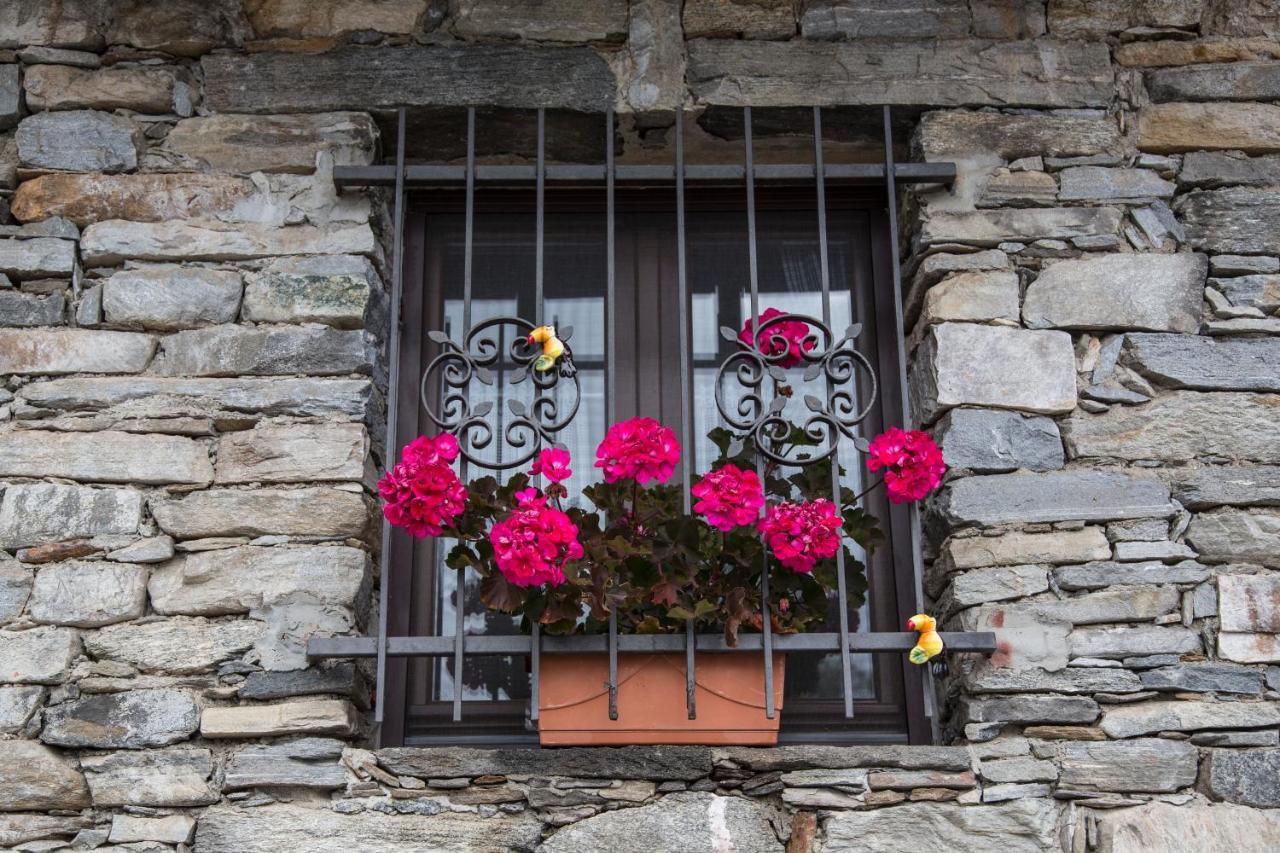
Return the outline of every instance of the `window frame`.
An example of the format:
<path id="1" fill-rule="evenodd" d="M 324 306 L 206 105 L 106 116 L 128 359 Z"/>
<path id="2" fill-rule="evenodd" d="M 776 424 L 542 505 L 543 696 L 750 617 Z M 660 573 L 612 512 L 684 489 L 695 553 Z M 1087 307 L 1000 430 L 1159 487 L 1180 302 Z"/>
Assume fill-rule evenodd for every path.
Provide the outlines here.
<path id="1" fill-rule="evenodd" d="M 398 434 L 406 439 L 420 432 L 424 420 L 418 400 L 418 384 L 430 345 L 424 332 L 442 326 L 442 303 L 428 301 L 429 220 L 432 215 L 463 213 L 465 199 L 461 189 L 448 188 L 408 193 L 403 234 L 404 243 L 400 399 L 413 404 L 399 406 Z M 877 695 L 885 682 L 880 673 L 891 673 L 899 702 L 890 708 L 881 702 L 857 701 L 858 713 L 852 721 L 844 718 L 842 701 L 806 700 L 808 726 L 803 732 L 788 726 L 788 709 L 795 716 L 793 704 L 784 707 L 780 743 L 929 743 L 932 736 L 924 708 L 922 673 L 901 654 L 878 654 L 876 667 Z M 432 667 L 432 658 L 388 658 L 382 745 L 502 745 L 537 744 L 536 733 L 512 733 L 512 721 L 523 716 L 526 701 L 514 700 L 469 704 L 463 723 L 453 723 L 445 702 L 436 710 L 414 713 L 408 704 L 409 667 Z M 851 210 L 866 215 L 876 338 L 874 365 L 881 378 L 879 411 L 886 423 L 904 423 L 905 406 L 899 381 L 901 348 L 894 296 L 890 228 L 883 187 L 827 186 L 827 210 Z M 429 625 L 415 624 L 415 615 L 433 612 L 436 593 L 431 550 L 405 536 L 392 537 L 388 597 L 387 630 L 389 637 L 430 634 Z M 873 616 L 872 630 L 900 630 L 916 599 L 912 520 L 907 507 L 885 503 L 882 517 L 887 543 L 878 553 L 885 564 L 874 576 L 881 589 L 891 579 L 893 603 L 885 612 Z M 745 229 L 746 196 L 744 188 L 692 187 L 685 198 L 686 211 L 715 210 L 743 213 Z M 534 193 L 525 186 L 476 189 L 474 211 L 534 211 Z M 812 209 L 815 201 L 812 185 L 757 187 L 757 211 Z M 544 199 L 546 212 L 604 210 L 602 187 L 549 188 Z M 618 214 L 671 211 L 673 203 L 671 185 L 618 191 Z M 428 738 L 413 734 L 414 720 L 436 720 L 442 734 Z M 886 617 L 897 615 L 896 624 L 885 624 Z M 414 583 L 415 574 L 426 581 Z"/>

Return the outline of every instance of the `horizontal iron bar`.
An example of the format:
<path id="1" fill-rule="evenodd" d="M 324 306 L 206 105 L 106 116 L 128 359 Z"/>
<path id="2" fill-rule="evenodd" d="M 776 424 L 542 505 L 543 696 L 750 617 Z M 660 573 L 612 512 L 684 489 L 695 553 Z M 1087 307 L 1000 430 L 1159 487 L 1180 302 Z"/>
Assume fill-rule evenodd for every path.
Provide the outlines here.
<path id="1" fill-rule="evenodd" d="M 334 182 L 339 187 L 370 186 L 389 186 L 395 183 L 395 167 L 388 165 L 334 166 Z M 957 175 L 955 163 L 935 163 L 900 163 L 893 168 L 897 183 L 951 184 Z M 460 183 L 465 180 L 465 165 L 408 165 L 404 181 L 407 187 Z M 886 176 L 884 164 L 827 164 L 824 171 L 826 181 L 881 184 Z M 544 167 L 547 182 L 604 182 L 606 166 L 598 164 L 549 164 Z M 741 182 L 745 176 L 745 167 L 740 164 L 695 164 L 685 166 L 686 182 Z M 813 164 L 762 164 L 755 166 L 755 180 L 764 182 L 811 181 L 816 177 Z M 476 169 L 476 181 L 484 183 L 527 182 L 535 180 L 536 167 L 532 165 L 478 165 Z M 616 165 L 615 178 L 620 182 L 674 182 L 675 172 L 673 165 Z"/>
<path id="2" fill-rule="evenodd" d="M 311 659 L 375 657 L 377 639 L 364 637 L 311 638 L 307 646 L 307 654 Z M 454 653 L 454 637 L 392 637 L 387 638 L 387 654 L 392 657 L 443 657 Z M 523 635 L 474 635 L 466 637 L 466 654 L 471 655 L 529 655 L 532 648 L 531 637 Z M 855 652 L 908 652 L 919 638 L 912 632 L 874 632 L 850 635 L 849 649 Z M 781 634 L 773 637 L 774 650 L 781 652 L 819 652 L 840 650 L 840 635 L 836 633 Z M 607 636 L 600 635 L 547 636 L 543 635 L 541 654 L 604 653 L 607 649 Z M 663 652 L 684 653 L 686 638 L 683 634 L 665 635 L 619 635 L 618 651 L 648 653 Z M 953 652 L 991 653 L 996 650 L 995 634 L 991 632 L 941 632 L 946 649 Z M 728 647 L 722 634 L 699 634 L 696 639 L 696 651 L 710 653 L 762 650 L 762 634 L 741 635 L 737 647 Z"/>

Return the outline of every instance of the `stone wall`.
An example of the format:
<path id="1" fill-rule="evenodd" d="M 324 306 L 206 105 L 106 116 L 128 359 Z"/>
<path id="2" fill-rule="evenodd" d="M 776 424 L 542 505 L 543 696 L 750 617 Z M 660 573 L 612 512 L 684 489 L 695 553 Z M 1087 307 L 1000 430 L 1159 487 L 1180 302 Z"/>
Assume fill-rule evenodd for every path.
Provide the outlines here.
<path id="1" fill-rule="evenodd" d="M 684 0 L 168 0 L 13 0 L 0 6 L 0 576 L 0 847 L 23 849 L 377 850 L 407 849 L 866 850 L 1272 850 L 1280 848 L 1280 68 L 1280 12 L 1268 0 Z M 939 438 L 953 474 L 927 513 L 928 596 L 950 627 L 998 632 L 997 655 L 954 659 L 941 691 L 947 747 L 511 751 L 363 749 L 370 685 L 357 665 L 308 666 L 307 636 L 364 632 L 373 614 L 376 514 L 370 489 L 382 453 L 387 215 L 379 193 L 333 191 L 332 165 L 379 162 L 388 109 L 409 106 L 416 156 L 457 157 L 458 107 L 547 107 L 564 128 L 551 142 L 558 156 L 591 157 L 598 111 L 613 102 L 624 120 L 624 160 L 666 157 L 674 108 L 700 112 L 699 154 L 740 156 L 718 108 L 902 104 L 917 156 L 959 164 L 955 188 L 918 188 L 903 199 L 914 412 Z M 832 125 L 850 159 L 877 141 L 856 115 Z M 528 136 L 513 131 L 490 155 L 527 154 Z"/>

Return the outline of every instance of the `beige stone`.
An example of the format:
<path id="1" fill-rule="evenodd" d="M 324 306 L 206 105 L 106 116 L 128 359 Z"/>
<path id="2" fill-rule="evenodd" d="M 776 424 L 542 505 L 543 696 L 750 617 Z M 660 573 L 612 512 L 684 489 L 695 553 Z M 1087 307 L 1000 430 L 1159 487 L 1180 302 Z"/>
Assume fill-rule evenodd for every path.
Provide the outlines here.
<path id="1" fill-rule="evenodd" d="M 213 489 L 173 498 L 152 500 L 151 510 L 160 528 L 180 539 L 244 535 L 248 536 L 277 535 L 350 537 L 361 535 L 367 525 L 369 513 L 362 495 L 339 489 L 318 487 L 295 489 Z"/>
<path id="2" fill-rule="evenodd" d="M 186 90 L 186 84 L 177 82 L 174 71 L 139 67 L 130 68 L 118 67 L 91 70 L 59 65 L 35 65 L 26 70 L 24 82 L 28 107 L 34 110 L 60 110 L 87 109 L 106 110 L 125 109 L 147 114 L 165 114 L 175 112 L 175 86 L 180 85 Z M 184 111 L 189 113 L 191 105 L 187 102 Z"/>
<path id="3" fill-rule="evenodd" d="M 1190 41 L 1175 40 L 1135 41 L 1117 46 L 1114 59 L 1121 65 L 1129 67 L 1151 67 L 1280 59 L 1280 43 L 1272 39 L 1257 37 L 1253 38 L 1213 38 Z"/>
<path id="4" fill-rule="evenodd" d="M 308 424 L 264 425 L 248 430 L 226 434 L 219 439 L 215 480 L 220 483 L 337 481 L 359 481 L 364 474 L 368 443 L 363 426 L 358 424 Z"/>
<path id="5" fill-rule="evenodd" d="M 1272 573 L 1259 575 L 1225 574 L 1218 577 L 1219 617 L 1221 630 L 1228 632 L 1245 632 L 1280 633 L 1280 575 Z"/>
<path id="6" fill-rule="evenodd" d="M 0 476 L 37 477 L 58 477 L 92 483 L 135 483 L 156 484 L 179 483 L 208 484 L 213 478 L 213 468 L 205 446 L 189 438 L 178 436 L 107 431 L 88 433 L 65 433 L 28 430 L 9 433 L 0 444 Z"/>
<path id="7" fill-rule="evenodd" d="M 152 336 L 140 333 L 78 329 L 0 329 L 0 374 L 48 375 L 85 372 L 101 374 L 134 373 L 143 371 L 156 349 L 156 340 Z"/>
<path id="8" fill-rule="evenodd" d="M 378 138 L 377 129 L 368 113 L 333 112 L 299 115 L 250 115 L 222 114 L 181 120 L 165 139 L 164 150 L 216 171 L 310 173 L 315 169 L 317 154 L 323 151 L 331 154 L 335 165 L 364 165 L 372 162 Z"/>
<path id="9" fill-rule="evenodd" d="M 153 841 L 171 844 L 185 844 L 190 841 L 196 825 L 195 817 L 183 814 L 176 814 L 157 817 L 145 817 L 122 814 L 113 815 L 108 841 L 114 844 L 124 844 Z"/>
<path id="10" fill-rule="evenodd" d="M 950 321 L 1005 321 L 1017 324 L 1019 309 L 1019 286 L 1017 273 L 1000 271 L 974 271 L 951 275 L 928 290 L 925 296 L 921 319 L 922 323 L 931 324 Z"/>
<path id="11" fill-rule="evenodd" d="M 1242 663 L 1280 663 L 1280 634 L 1244 633 L 1224 632 L 1219 633 L 1217 638 L 1218 652 L 1221 658 Z"/>
<path id="12" fill-rule="evenodd" d="M 116 219 L 144 222 L 161 222 L 173 219 L 187 219 L 213 215 L 231 210 L 256 192 L 255 184 L 247 178 L 228 175 L 176 173 L 115 175 L 93 173 L 89 174 L 48 174 L 20 184 L 12 199 L 12 213 L 19 221 L 28 222 L 59 216 L 69 219 L 82 227 L 100 221 Z"/>
<path id="13" fill-rule="evenodd" d="M 82 774 L 74 765 L 44 745 L 31 741 L 0 741 L 0 812 L 14 812 L 59 809 L 79 809 L 89 806 L 89 792 Z"/>
<path id="14" fill-rule="evenodd" d="M 1139 116 L 1137 146 L 1144 151 L 1159 153 L 1175 153 L 1198 150 L 1239 150 L 1251 154 L 1280 153 L 1280 106 L 1263 103 L 1163 103 L 1149 105 L 1141 109 Z"/>
<path id="15" fill-rule="evenodd" d="M 211 707 L 204 710 L 201 721 L 201 736 L 208 738 L 246 738 L 269 737 L 290 734 L 328 734 L 346 736 L 354 734 L 360 722 L 355 708 L 349 701 L 332 699 L 313 699 L 276 704 L 262 704 L 233 707 Z"/>
<path id="16" fill-rule="evenodd" d="M 191 222 L 179 221 L 148 223 L 108 220 L 90 225 L 84 232 L 81 242 L 82 259 L 87 266 L 115 265 L 125 259 L 162 261 L 171 260 L 244 260 L 279 255 L 312 254 L 377 254 L 378 246 L 368 223 L 321 227 L 310 225 L 279 227 L 256 224 L 227 224 L 216 222 Z"/>
<path id="17" fill-rule="evenodd" d="M 1108 541 L 1101 527 L 1090 526 L 1075 530 L 1054 531 L 1043 533 L 1013 532 L 993 537 L 976 537 L 954 538 L 948 541 L 943 552 L 954 567 L 962 569 L 989 566 L 1041 563 L 1053 564 L 1076 563 L 1108 559 L 1111 553 Z"/>
<path id="18" fill-rule="evenodd" d="M 388 34 L 409 34 L 415 31 L 420 18 L 428 8 L 429 0 L 246 0 L 243 8 L 257 39 L 276 38 L 335 37 L 358 31 L 370 30 Z"/>

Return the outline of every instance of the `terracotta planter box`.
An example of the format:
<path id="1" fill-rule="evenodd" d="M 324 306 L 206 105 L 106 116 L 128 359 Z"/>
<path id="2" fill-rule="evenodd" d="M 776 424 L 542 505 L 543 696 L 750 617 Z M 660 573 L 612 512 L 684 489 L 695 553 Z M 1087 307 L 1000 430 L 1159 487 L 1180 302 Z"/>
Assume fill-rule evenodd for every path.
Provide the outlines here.
<path id="1" fill-rule="evenodd" d="M 623 654 L 618 657 L 618 720 L 608 719 L 608 658 L 605 654 L 546 655 L 541 660 L 539 733 L 543 746 L 665 744 L 769 746 L 777 743 L 785 672 L 785 654 L 774 654 L 775 715 L 772 721 L 765 716 L 763 660 L 759 654 L 743 653 L 704 654 L 696 657 L 696 720 L 688 720 L 684 653 L 665 654 Z"/>

